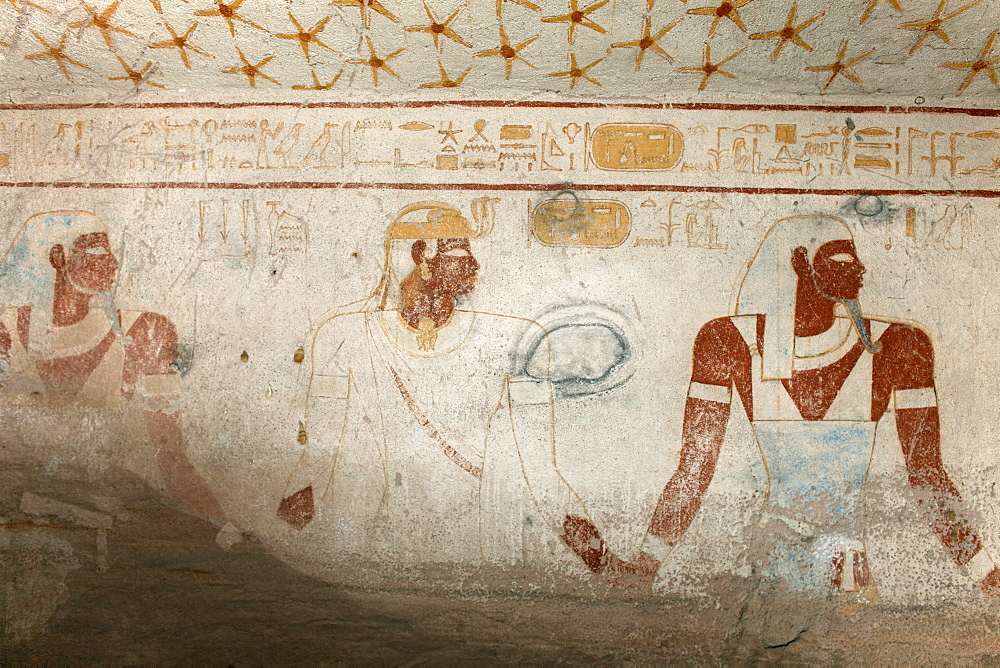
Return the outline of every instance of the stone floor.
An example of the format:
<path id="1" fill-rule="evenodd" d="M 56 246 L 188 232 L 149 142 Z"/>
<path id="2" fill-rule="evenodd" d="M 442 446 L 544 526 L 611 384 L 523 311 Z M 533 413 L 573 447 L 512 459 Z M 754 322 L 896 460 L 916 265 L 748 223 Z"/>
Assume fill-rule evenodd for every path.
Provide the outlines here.
<path id="1" fill-rule="evenodd" d="M 359 663 L 418 664 L 501 663 L 690 663 L 725 662 L 1000 663 L 1000 602 L 984 600 L 975 610 L 945 605 L 915 609 L 847 608 L 822 602 L 773 602 L 765 614 L 745 603 L 747 597 L 720 595 L 717 600 L 692 601 L 618 591 L 587 581 L 570 595 L 518 587 L 520 594 L 502 593 L 483 578 L 451 593 L 422 591 L 410 585 L 375 588 L 321 582 L 302 575 L 279 561 L 252 537 L 224 551 L 216 541 L 216 529 L 171 507 L 142 483 L 126 476 L 84 484 L 72 474 L 50 475 L 32 464 L 5 461 L 0 483 L 0 585 L 4 600 L 0 664 L 292 664 Z M 26 490 L 65 505 L 23 513 Z M 788 638 L 781 642 L 766 642 L 760 628 L 784 627 Z M 114 525 L 105 531 L 107 550 L 97 527 L 110 517 Z"/>

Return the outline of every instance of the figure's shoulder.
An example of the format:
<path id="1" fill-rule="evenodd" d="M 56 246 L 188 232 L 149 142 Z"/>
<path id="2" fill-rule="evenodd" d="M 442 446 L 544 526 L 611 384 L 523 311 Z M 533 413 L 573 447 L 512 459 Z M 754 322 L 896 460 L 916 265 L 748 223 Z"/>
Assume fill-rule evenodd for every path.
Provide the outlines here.
<path id="1" fill-rule="evenodd" d="M 724 316 L 707 321 L 700 329 L 696 338 L 695 347 L 697 353 L 700 349 L 704 351 L 710 350 L 720 352 L 724 351 L 732 353 L 742 352 L 757 341 L 764 322 L 764 316 L 754 314 L 742 315 Z"/>
<path id="2" fill-rule="evenodd" d="M 877 318 L 867 318 L 873 339 L 882 343 L 886 352 L 890 352 L 900 355 L 909 355 L 914 354 L 921 355 L 933 350 L 933 343 L 931 337 L 923 327 L 917 323 L 911 321 L 897 320 L 879 317 Z"/>
<path id="3" fill-rule="evenodd" d="M 498 313 L 483 311 L 466 311 L 475 315 L 476 321 L 482 324 L 487 324 L 491 327 L 499 328 L 503 330 L 510 330 L 525 331 L 540 334 L 545 334 L 549 332 L 542 324 L 532 319 L 516 316 Z M 456 311 L 464 311 L 461 308 Z"/>
<path id="4" fill-rule="evenodd" d="M 119 310 L 119 321 L 123 333 L 134 340 L 138 338 L 146 338 L 156 340 L 167 338 L 172 338 L 176 339 L 177 333 L 176 327 L 170 318 L 162 314 L 153 311 Z"/>

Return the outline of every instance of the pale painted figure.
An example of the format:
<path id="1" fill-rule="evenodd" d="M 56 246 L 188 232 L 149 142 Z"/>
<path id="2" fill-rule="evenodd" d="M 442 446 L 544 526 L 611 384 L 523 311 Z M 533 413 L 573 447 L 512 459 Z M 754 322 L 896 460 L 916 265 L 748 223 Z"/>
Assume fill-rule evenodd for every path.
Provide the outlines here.
<path id="1" fill-rule="evenodd" d="M 463 301 L 475 287 L 479 268 L 470 239 L 486 235 L 492 224 L 492 199 L 473 201 L 474 226 L 458 209 L 440 202 L 422 202 L 405 207 L 388 228 L 383 278 L 370 300 L 332 316 L 319 326 L 310 348 L 311 370 L 299 440 L 306 446 L 290 477 L 278 514 L 295 528 L 327 532 L 341 553 L 405 563 L 467 562 L 472 554 L 493 562 L 512 563 L 525 558 L 525 522 L 538 515 L 558 534 L 567 516 L 587 517 L 583 503 L 556 469 L 554 442 L 555 432 L 552 386 L 547 373 L 531 376 L 514 372 L 513 350 L 528 329 L 540 326 L 531 320 L 464 308 Z"/>

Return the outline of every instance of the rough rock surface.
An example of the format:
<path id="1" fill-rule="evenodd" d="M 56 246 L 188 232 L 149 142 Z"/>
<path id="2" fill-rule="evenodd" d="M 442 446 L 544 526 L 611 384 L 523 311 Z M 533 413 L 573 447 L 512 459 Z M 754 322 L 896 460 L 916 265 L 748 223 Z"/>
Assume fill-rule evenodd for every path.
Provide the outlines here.
<path id="1" fill-rule="evenodd" d="M 10 467 L 0 482 L 0 545 L 3 628 L 0 661 L 6 664 L 49 663 L 233 664 L 374 662 L 397 664 L 488 662 L 595 662 L 818 661 L 877 663 L 902 659 L 924 662 L 1000 662 L 1000 605 L 991 600 L 975 610 L 953 606 L 895 609 L 882 606 L 852 607 L 826 601 L 793 600 L 778 594 L 765 602 L 749 582 L 718 582 L 712 598 L 692 601 L 610 589 L 600 582 L 579 579 L 573 595 L 558 595 L 529 584 L 540 580 L 522 572 L 470 574 L 460 588 L 436 593 L 416 590 L 405 583 L 377 588 L 325 583 L 303 576 L 271 556 L 252 536 L 224 552 L 215 539 L 217 528 L 167 505 L 154 491 L 124 473 L 105 480 L 90 478 L 64 467 L 56 476 L 27 461 Z M 25 491 L 113 518 L 113 527 L 107 534 L 107 568 L 102 573 L 99 530 L 73 524 L 53 515 L 29 515 L 18 510 Z"/>

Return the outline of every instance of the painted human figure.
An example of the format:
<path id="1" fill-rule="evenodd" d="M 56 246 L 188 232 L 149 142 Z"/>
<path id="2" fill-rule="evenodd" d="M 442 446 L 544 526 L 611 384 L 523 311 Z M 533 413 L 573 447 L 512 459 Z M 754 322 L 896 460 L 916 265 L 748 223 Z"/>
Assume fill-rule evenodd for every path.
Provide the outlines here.
<path id="1" fill-rule="evenodd" d="M 567 518 L 587 518 L 584 505 L 555 468 L 552 387 L 549 378 L 513 373 L 512 351 L 526 329 L 541 327 L 531 320 L 470 309 L 463 303 L 476 286 L 480 268 L 471 243 L 491 228 L 493 202 L 486 197 L 472 203 L 475 226 L 450 204 L 424 201 L 404 208 L 389 227 L 383 278 L 369 303 L 323 321 L 312 342 L 310 380 L 299 441 L 306 443 L 277 513 L 294 528 L 330 529 L 342 553 L 417 562 L 460 562 L 477 553 L 488 561 L 512 563 L 524 558 L 524 504 L 534 503 L 543 519 L 560 535 Z"/>
<path id="2" fill-rule="evenodd" d="M 141 408 L 162 480 L 171 498 L 190 511 L 217 522 L 225 518 L 220 505 L 186 455 L 180 411 L 175 403 L 181 389 L 177 367 L 178 339 L 172 321 L 155 312 L 115 309 L 112 299 L 119 263 L 112 250 L 105 224 L 94 214 L 82 211 L 55 211 L 34 215 L 26 223 L 0 266 L 0 280 L 11 295 L 23 298 L 26 303 L 8 308 L 0 314 L 0 354 L 6 367 L 0 378 L 0 389 L 7 404 L 32 407 L 83 407 L 103 409 L 128 403 Z"/>
<path id="3" fill-rule="evenodd" d="M 712 320 L 701 328 L 694 345 L 691 380 L 685 405 L 680 460 L 657 505 L 638 559 L 650 577 L 692 523 L 714 474 L 729 420 L 733 388 L 741 399 L 767 469 L 768 488 L 760 525 L 777 538 L 761 561 L 762 575 L 785 582 L 793 591 L 868 591 L 873 582 L 864 548 L 858 508 L 878 424 L 889 411 L 893 412 L 909 480 L 932 528 L 953 560 L 985 591 L 1000 594 L 1000 572 L 962 514 L 960 495 L 942 465 L 938 406 L 934 381 L 934 352 L 930 337 L 915 325 L 864 317 L 857 302 L 865 271 L 848 228 L 840 219 L 823 216 L 799 216 L 778 221 L 767 234 L 742 283 L 736 315 Z"/>

